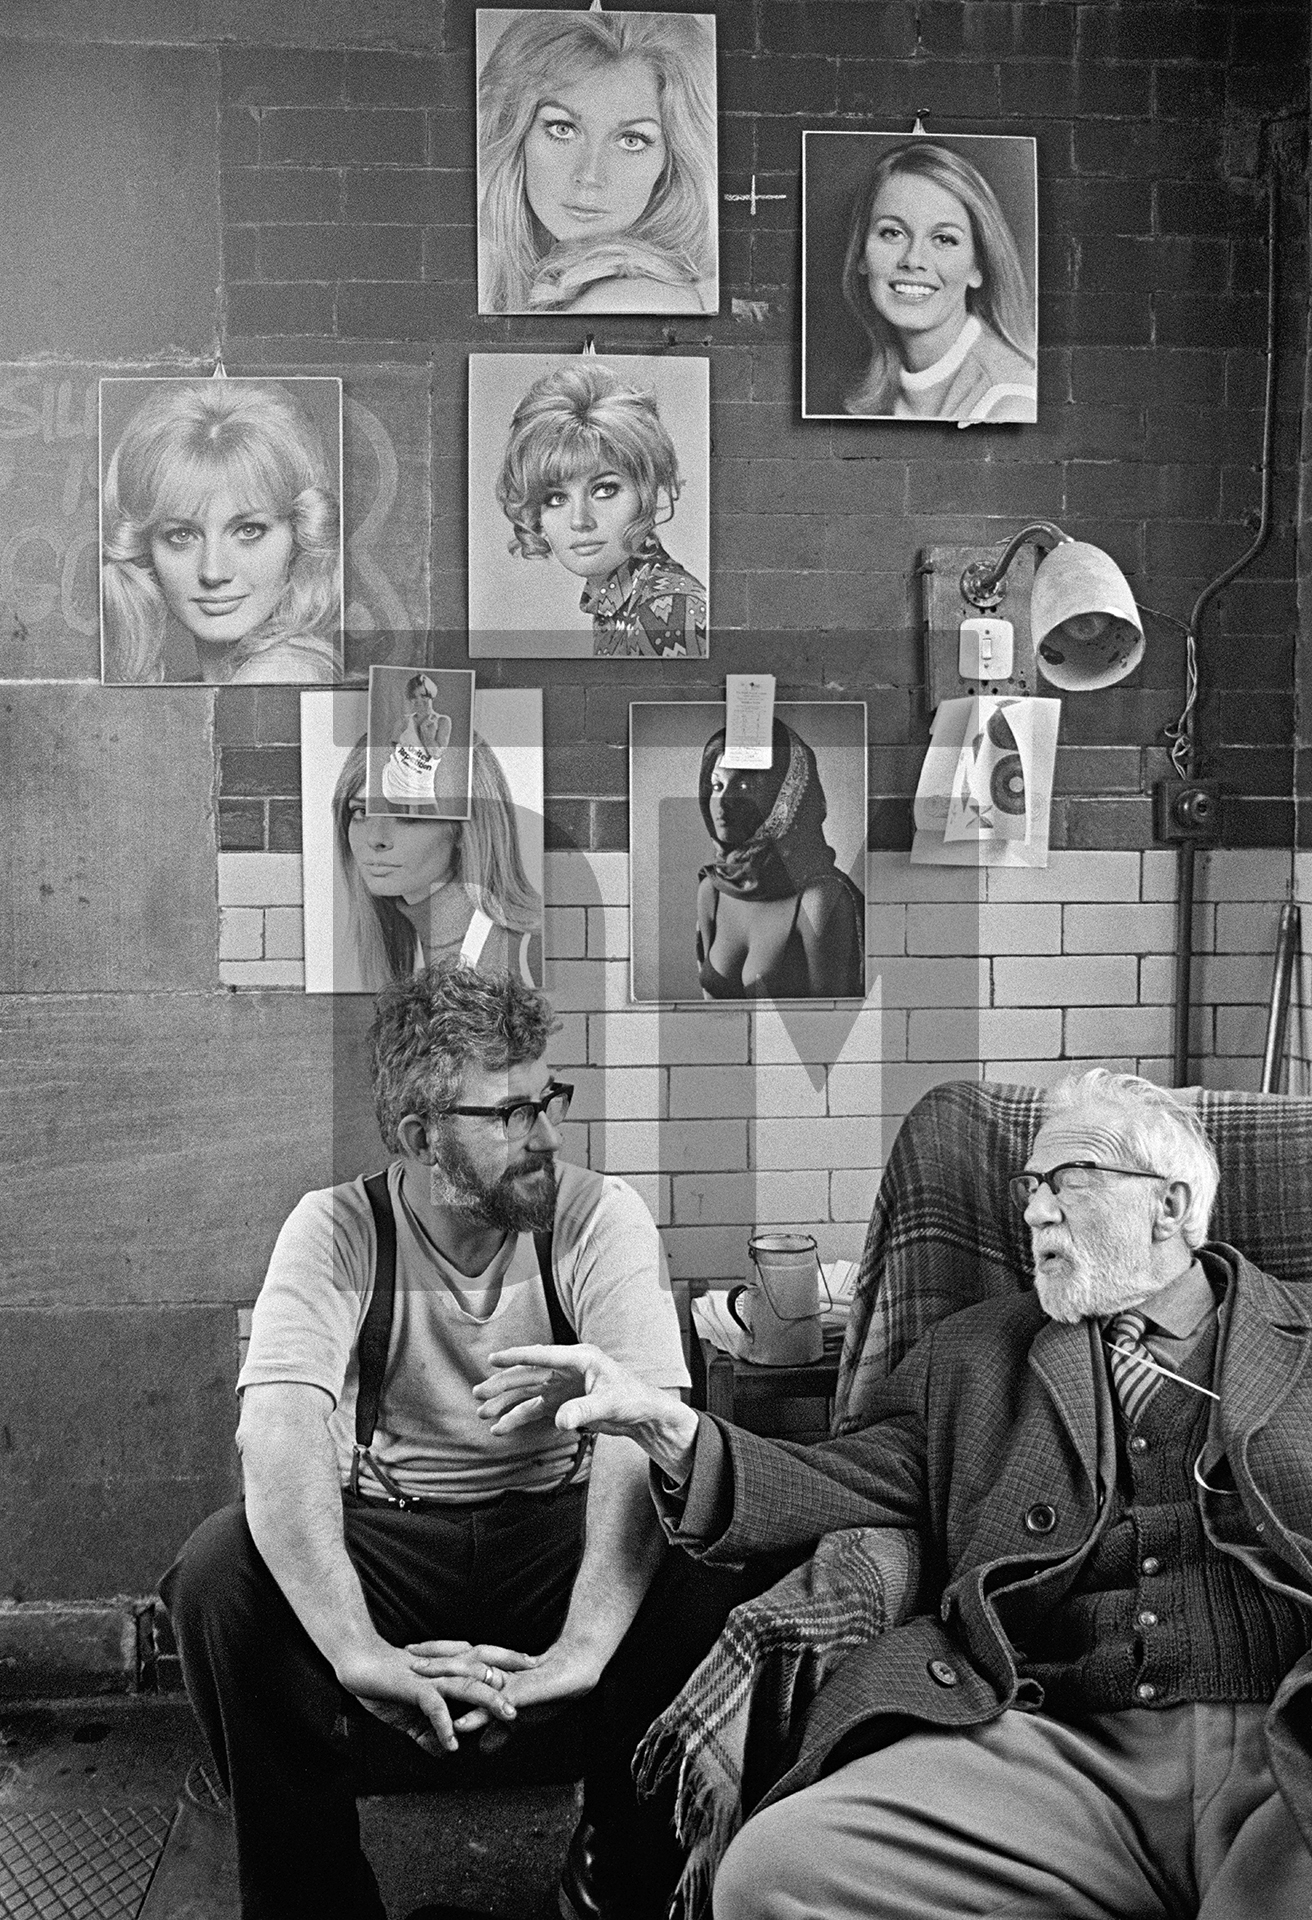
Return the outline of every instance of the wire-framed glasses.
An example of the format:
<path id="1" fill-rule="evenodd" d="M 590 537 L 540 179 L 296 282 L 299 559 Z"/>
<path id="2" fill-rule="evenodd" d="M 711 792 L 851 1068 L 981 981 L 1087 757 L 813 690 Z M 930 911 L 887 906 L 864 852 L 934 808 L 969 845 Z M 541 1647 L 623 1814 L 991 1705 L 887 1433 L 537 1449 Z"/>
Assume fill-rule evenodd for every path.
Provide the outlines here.
<path id="1" fill-rule="evenodd" d="M 539 1117 L 544 1115 L 552 1126 L 559 1126 L 567 1116 L 574 1092 L 573 1084 L 551 1080 L 539 1098 L 514 1101 L 495 1106 L 459 1104 L 433 1110 L 433 1116 L 458 1115 L 499 1119 L 503 1125 L 507 1141 L 514 1145 L 527 1138 L 535 1126 Z"/>
<path id="2" fill-rule="evenodd" d="M 1114 1174 L 1125 1177 L 1161 1179 L 1166 1177 L 1150 1170 L 1107 1165 L 1091 1161 L 1079 1161 L 1059 1164 L 1043 1173 L 1027 1171 L 1010 1176 L 1007 1188 L 1013 1203 L 1020 1208 L 1024 1209 L 1045 1184 L 1056 1199 L 1064 1191 L 1075 1193 L 1091 1190 L 1095 1184 L 1085 1176 L 1094 1173 Z"/>

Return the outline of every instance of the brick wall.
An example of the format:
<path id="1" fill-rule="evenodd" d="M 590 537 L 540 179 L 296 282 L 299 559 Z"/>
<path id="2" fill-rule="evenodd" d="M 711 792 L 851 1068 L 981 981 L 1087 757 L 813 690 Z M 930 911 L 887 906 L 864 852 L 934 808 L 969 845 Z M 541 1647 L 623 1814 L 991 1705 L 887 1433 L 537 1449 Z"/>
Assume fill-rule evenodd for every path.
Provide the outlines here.
<path id="1" fill-rule="evenodd" d="M 1227 783 L 1223 847 L 1200 865 L 1195 1073 L 1215 1084 L 1255 1084 L 1277 909 L 1292 876 L 1298 563 L 1295 540 L 1308 230 L 1292 112 L 1307 105 L 1303 7 L 1130 0 L 725 0 L 719 7 L 722 192 L 777 192 L 783 200 L 722 206 L 722 313 L 712 318 L 592 320 L 599 348 L 708 354 L 712 385 L 713 653 L 708 665 L 480 662 L 483 680 L 545 689 L 549 985 L 565 1017 L 557 1058 L 581 1083 L 572 1149 L 636 1179 L 663 1223 L 678 1272 L 736 1272 L 750 1224 L 808 1224 L 828 1252 L 855 1252 L 892 1131 L 920 1089 L 950 1074 L 1048 1077 L 1069 1060 L 1108 1058 L 1166 1070 L 1173 859 L 1152 845 L 1148 794 L 1182 698 L 1182 644 L 1170 621 L 1150 614 L 1148 659 L 1124 686 L 1065 704 L 1048 871 L 934 874 L 907 866 L 910 799 L 929 730 L 912 569 L 924 545 L 1000 541 L 1037 513 L 1112 551 L 1146 605 L 1181 620 L 1210 573 L 1244 549 L 1259 496 L 1266 164 L 1274 163 L 1282 241 L 1274 530 L 1258 564 L 1213 604 L 1202 643 L 1201 768 Z M 419 628 L 432 662 L 464 664 L 464 370 L 469 353 L 581 346 L 582 326 L 475 315 L 471 4 L 412 0 L 281 13 L 247 0 L 107 0 L 94 15 L 54 0 L 6 11 L 0 86 L 43 100 L 49 143 L 4 143 L 0 171 L 18 214 L 0 304 L 0 379 L 73 382 L 124 370 L 314 370 L 341 374 L 359 453 L 391 447 L 400 477 L 386 593 L 351 590 L 353 630 Z M 50 730 L 79 690 L 16 683 L 94 675 L 94 619 L 40 543 L 13 548 L 16 489 L 0 464 L 0 671 L 18 750 L 0 776 L 17 806 L 49 793 L 49 876 L 10 901 L 9 951 L 44 955 L 6 999 L 5 1114 L 15 1148 L 5 1308 L 47 1307 L 93 1367 L 104 1309 L 229 1315 L 251 1299 L 288 1196 L 370 1159 L 359 1043 L 364 1005 L 314 1005 L 301 994 L 297 699 L 285 688 L 157 695 L 170 730 L 149 797 L 166 821 L 186 797 L 188 858 L 205 842 L 181 948 L 167 831 L 142 858 L 140 770 L 98 758 L 72 808 L 48 780 Z M 627 1006 L 627 708 L 631 699 L 716 698 L 727 670 L 775 671 L 781 698 L 864 699 L 870 716 L 869 931 L 877 981 L 862 1013 Z M 923 108 L 931 130 L 1034 133 L 1039 151 L 1041 358 L 1038 426 L 987 430 L 799 421 L 797 388 L 800 129 L 909 126 Z M 186 288 L 155 291 L 170 251 L 150 248 L 150 281 L 79 275 L 87 197 L 104 172 L 96 131 L 123 100 L 211 149 L 195 174 Z M 29 1596 L 146 1590 L 154 1561 L 111 1562 L 109 1546 L 78 1571 L 17 1549 L 0 1589 Z M 50 436 L 72 543 L 95 541 L 94 441 L 76 445 L 77 406 Z M 160 206 L 114 173 L 93 224 L 105 259 L 132 259 Z M 109 1512 L 163 1496 L 80 1457 L 73 1465 Z M 190 1414 L 151 1376 L 152 1435 Z M 180 1533 L 201 1495 L 176 1495 L 155 1533 Z M 196 1196 L 178 1245 L 177 1191 Z M 97 823 L 90 855 L 69 822 Z M 91 1143 L 59 1115 L 89 1115 Z"/>

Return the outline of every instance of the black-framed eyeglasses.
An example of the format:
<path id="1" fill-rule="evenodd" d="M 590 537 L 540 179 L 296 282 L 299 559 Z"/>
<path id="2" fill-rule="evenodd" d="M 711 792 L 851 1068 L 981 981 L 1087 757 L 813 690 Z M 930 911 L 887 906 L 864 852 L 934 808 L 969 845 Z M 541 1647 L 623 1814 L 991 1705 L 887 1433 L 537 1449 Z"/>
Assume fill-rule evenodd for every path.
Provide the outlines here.
<path id="1" fill-rule="evenodd" d="M 1162 1179 L 1167 1177 L 1150 1170 L 1107 1165 L 1090 1161 L 1062 1163 L 1044 1173 L 1022 1172 L 1009 1177 L 1008 1190 L 1013 1203 L 1023 1210 L 1045 1184 L 1056 1199 L 1065 1190 L 1073 1192 L 1089 1191 L 1094 1183 L 1080 1177 L 1089 1173 L 1106 1173 L 1135 1178 Z"/>
<path id="2" fill-rule="evenodd" d="M 552 1080 L 546 1086 L 541 1097 L 535 1100 L 525 1099 L 494 1106 L 459 1104 L 433 1110 L 433 1117 L 453 1115 L 494 1118 L 502 1122 L 508 1142 L 514 1144 L 527 1138 L 535 1126 L 539 1117 L 544 1115 L 552 1126 L 559 1126 L 567 1116 L 575 1089 L 572 1084 Z"/>

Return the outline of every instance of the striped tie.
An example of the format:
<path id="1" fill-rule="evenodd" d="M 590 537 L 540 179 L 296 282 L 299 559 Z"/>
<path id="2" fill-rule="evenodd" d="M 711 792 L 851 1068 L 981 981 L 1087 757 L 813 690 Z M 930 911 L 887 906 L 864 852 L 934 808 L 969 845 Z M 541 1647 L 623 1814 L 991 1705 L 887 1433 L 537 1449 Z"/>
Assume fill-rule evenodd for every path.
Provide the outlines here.
<path id="1" fill-rule="evenodd" d="M 1112 1379 L 1128 1424 L 1133 1425 L 1162 1383 L 1162 1377 L 1141 1361 L 1152 1360 L 1143 1338 L 1147 1322 L 1143 1313 L 1130 1310 L 1116 1315 L 1106 1323 L 1104 1333 Z"/>

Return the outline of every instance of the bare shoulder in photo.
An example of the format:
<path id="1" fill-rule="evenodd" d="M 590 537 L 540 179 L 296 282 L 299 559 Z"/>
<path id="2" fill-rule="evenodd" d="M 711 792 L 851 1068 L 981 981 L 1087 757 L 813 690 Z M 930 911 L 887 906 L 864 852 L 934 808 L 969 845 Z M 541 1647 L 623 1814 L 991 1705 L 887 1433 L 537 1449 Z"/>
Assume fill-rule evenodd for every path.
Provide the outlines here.
<path id="1" fill-rule="evenodd" d="M 479 312 L 484 313 L 712 313 L 718 310 L 718 192 L 714 15 L 698 14 L 480 9 L 477 15 Z"/>
<path id="2" fill-rule="evenodd" d="M 630 707 L 631 941 L 632 998 L 637 1002 L 805 1001 L 860 999 L 865 991 L 866 708 L 855 702 L 789 702 L 775 708 L 769 766 L 751 770 L 726 766 L 727 739 L 723 704 L 643 702 Z"/>
<path id="3" fill-rule="evenodd" d="M 808 132 L 804 134 L 803 349 L 803 417 L 940 421 L 959 425 L 1033 423 L 1037 418 L 1036 144 L 1028 136 L 944 136 Z"/>

